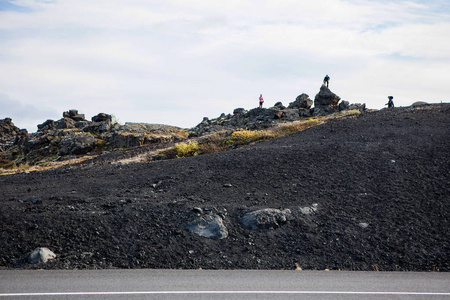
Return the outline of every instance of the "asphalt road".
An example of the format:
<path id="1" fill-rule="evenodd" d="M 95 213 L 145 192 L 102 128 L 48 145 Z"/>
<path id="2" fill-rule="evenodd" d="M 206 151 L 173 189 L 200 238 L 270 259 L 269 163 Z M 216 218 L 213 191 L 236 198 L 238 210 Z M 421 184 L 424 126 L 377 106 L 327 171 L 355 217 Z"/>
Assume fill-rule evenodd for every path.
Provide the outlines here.
<path id="1" fill-rule="evenodd" d="M 450 273 L 385 272 L 295 271 L 260 271 L 240 270 L 236 271 L 226 270 L 219 271 L 211 270 L 157 270 L 143 269 L 141 270 L 95 270 L 87 271 L 75 270 L 59 271 L 39 270 L 35 271 L 15 270 L 0 270 L 0 299 L 196 299 L 362 299 L 450 299 Z"/>

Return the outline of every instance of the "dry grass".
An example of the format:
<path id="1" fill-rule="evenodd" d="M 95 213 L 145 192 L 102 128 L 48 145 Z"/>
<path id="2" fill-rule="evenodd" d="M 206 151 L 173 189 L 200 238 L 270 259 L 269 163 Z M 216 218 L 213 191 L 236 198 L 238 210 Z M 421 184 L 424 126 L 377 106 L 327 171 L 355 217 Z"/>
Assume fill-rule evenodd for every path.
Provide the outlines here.
<path id="1" fill-rule="evenodd" d="M 324 123 L 331 119 L 344 117 L 361 114 L 359 110 L 353 110 L 342 112 L 327 116 L 315 117 L 311 117 L 304 120 L 287 123 L 282 123 L 265 130 L 253 130 L 239 129 L 232 131 L 222 131 L 190 141 L 177 143 L 175 146 L 146 153 L 118 161 L 121 163 L 142 162 L 155 160 L 180 158 L 226 151 L 228 149 L 263 141 L 267 141 L 276 138 L 295 133 Z M 58 168 L 62 166 L 80 162 L 93 157 L 91 156 L 86 156 L 68 160 L 58 162 L 41 162 L 35 165 L 5 166 L 0 169 L 0 175 L 14 174 L 14 173 L 39 171 Z M 168 138 L 182 139 L 187 139 L 187 131 L 183 129 L 171 132 Z M 98 144 L 97 150 L 104 150 L 106 142 L 96 136 Z M 161 134 L 157 136 L 161 139 Z"/>
<path id="2" fill-rule="evenodd" d="M 70 165 L 81 162 L 92 158 L 96 156 L 85 156 L 81 157 L 75 158 L 62 161 L 57 161 L 41 163 L 34 165 L 22 164 L 12 169 L 8 169 L 0 168 L 0 175 L 8 175 L 26 172 L 35 172 L 56 169 L 63 166 Z"/>
<path id="3" fill-rule="evenodd" d="M 278 137 L 290 134 L 301 131 L 314 126 L 322 124 L 324 122 L 323 118 L 316 117 L 312 117 L 305 120 L 288 123 L 281 124 L 273 129 L 274 133 Z"/>
<path id="4" fill-rule="evenodd" d="M 352 109 L 354 110 L 344 110 L 340 112 L 340 115 L 343 116 L 357 115 L 361 114 L 361 111 L 357 109 Z"/>
<path id="5" fill-rule="evenodd" d="M 270 130 L 248 130 L 238 129 L 233 132 L 230 137 L 228 141 L 230 144 L 243 145 L 249 144 L 253 142 L 265 140 L 269 140 L 274 138 L 273 132 Z"/>

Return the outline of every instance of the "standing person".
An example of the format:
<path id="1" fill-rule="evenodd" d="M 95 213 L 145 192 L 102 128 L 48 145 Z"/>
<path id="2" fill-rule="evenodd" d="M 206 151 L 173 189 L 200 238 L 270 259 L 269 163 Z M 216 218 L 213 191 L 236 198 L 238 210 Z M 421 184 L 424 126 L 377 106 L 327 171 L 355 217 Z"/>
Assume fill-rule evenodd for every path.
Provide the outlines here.
<path id="1" fill-rule="evenodd" d="M 388 103 L 384 105 L 388 105 L 388 108 L 394 108 L 393 96 L 388 96 Z"/>
<path id="2" fill-rule="evenodd" d="M 330 77 L 327 75 L 326 75 L 323 81 L 324 86 L 326 83 L 326 85 L 328 89 Z"/>
<path id="3" fill-rule="evenodd" d="M 259 108 L 262 108 L 264 101 L 262 95 L 263 94 L 260 94 L 259 101 Z"/>

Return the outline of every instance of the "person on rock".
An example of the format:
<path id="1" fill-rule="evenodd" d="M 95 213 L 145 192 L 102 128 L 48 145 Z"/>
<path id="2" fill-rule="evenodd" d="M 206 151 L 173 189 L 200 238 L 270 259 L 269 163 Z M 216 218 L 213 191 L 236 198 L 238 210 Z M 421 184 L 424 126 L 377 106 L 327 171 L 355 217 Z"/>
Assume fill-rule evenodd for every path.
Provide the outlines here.
<path id="1" fill-rule="evenodd" d="M 388 96 L 388 103 L 384 104 L 389 106 L 387 107 L 389 108 L 394 108 L 393 96 Z"/>
<path id="2" fill-rule="evenodd" d="M 324 86 L 326 83 L 326 85 L 328 89 L 330 77 L 327 75 L 326 75 L 323 81 Z"/>
<path id="3" fill-rule="evenodd" d="M 260 94 L 259 101 L 259 108 L 262 108 L 264 101 L 262 95 L 263 94 Z"/>

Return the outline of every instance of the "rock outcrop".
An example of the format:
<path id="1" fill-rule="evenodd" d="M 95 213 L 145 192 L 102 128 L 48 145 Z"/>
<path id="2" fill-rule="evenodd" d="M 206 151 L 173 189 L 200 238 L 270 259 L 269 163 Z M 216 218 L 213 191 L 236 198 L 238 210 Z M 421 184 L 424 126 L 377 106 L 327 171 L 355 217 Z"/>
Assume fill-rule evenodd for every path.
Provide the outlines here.
<path id="1" fill-rule="evenodd" d="M 89 133 L 81 132 L 71 132 L 68 136 L 64 137 L 59 143 L 59 147 L 58 154 L 62 156 L 63 155 L 70 155 L 68 154 L 78 155 L 85 154 L 93 150 L 97 144 L 97 141 L 93 135 Z"/>
<path id="2" fill-rule="evenodd" d="M 237 129 L 242 129 L 255 130 L 268 128 L 279 123 L 296 121 L 313 116 L 322 116 L 345 110 L 357 109 L 361 110 L 365 110 L 365 104 L 351 104 L 347 101 L 343 101 L 339 104 L 340 98 L 329 89 L 323 85 L 320 89 L 319 93 L 315 96 L 314 107 L 311 107 L 313 102 L 307 94 L 303 93 L 296 97 L 295 101 L 292 102 L 286 107 L 280 102 L 275 103 L 274 107 L 266 108 L 255 108 L 247 111 L 243 108 L 236 108 L 231 115 L 222 114 L 217 118 L 213 119 L 205 118 L 195 127 L 191 131 L 190 137 L 200 137 L 223 131 L 227 132 Z"/>
<path id="3" fill-rule="evenodd" d="M 203 237 L 214 239 L 223 239 L 228 237 L 228 231 L 223 222 L 222 217 L 212 214 L 207 214 L 209 215 L 202 216 L 186 226 L 186 229 Z"/>
<path id="4" fill-rule="evenodd" d="M 340 99 L 340 97 L 333 93 L 329 88 L 324 85 L 322 85 L 318 94 L 316 94 L 314 101 L 313 115 L 317 116 L 321 115 L 325 115 L 339 111 L 339 107 L 338 106 Z"/>
<path id="5" fill-rule="evenodd" d="M 8 168 L 24 164 L 36 164 L 43 161 L 63 160 L 65 156 L 84 155 L 94 152 L 100 153 L 118 148 L 127 148 L 165 142 L 177 142 L 186 139 L 186 130 L 174 126 L 140 123 L 128 123 L 121 125 L 113 121 L 112 114 L 100 113 L 93 117 L 91 121 L 85 119 L 85 115 L 79 113 L 75 108 L 63 113 L 63 118 L 56 121 L 50 119 L 38 125 L 37 133 L 28 134 L 27 130 L 22 130 L 16 127 L 9 118 L 0 121 L 0 163 L 0 167 Z"/>
<path id="6" fill-rule="evenodd" d="M 0 151 L 4 150 L 19 142 L 28 136 L 28 133 L 26 129 L 21 129 L 14 125 L 11 118 L 6 118 L 2 120 L 0 120 Z"/>
<path id="7" fill-rule="evenodd" d="M 344 100 L 339 103 L 340 98 L 323 84 L 314 100 L 314 107 L 312 107 L 313 102 L 307 94 L 303 93 L 297 96 L 286 108 L 281 101 L 269 108 L 256 108 L 248 110 L 241 108 L 234 109 L 233 114 L 221 114 L 218 118 L 210 119 L 205 117 L 198 125 L 188 131 L 177 127 L 164 125 L 140 123 L 126 123 L 122 125 L 118 124 L 110 114 L 100 113 L 87 120 L 84 115 L 73 109 L 63 112 L 61 119 L 55 121 L 50 119 L 38 125 L 38 129 L 36 133 L 31 134 L 14 126 L 10 117 L 0 121 L 0 150 L 10 149 L 8 153 L 2 153 L 0 157 L 0 166 L 13 167 L 22 164 L 36 164 L 46 157 L 46 161 L 52 161 L 68 155 L 84 155 L 96 150 L 97 154 L 106 151 L 162 143 L 179 142 L 189 138 L 204 137 L 216 133 L 226 136 L 238 129 L 257 130 L 266 129 L 281 123 L 291 122 L 314 116 L 322 116 L 340 111 L 357 109 L 364 110 L 365 104 L 352 104 Z"/>
<path id="8" fill-rule="evenodd" d="M 289 209 L 282 210 L 269 208 L 266 208 L 248 213 L 243 216 L 240 221 L 244 227 L 254 230 L 261 229 L 274 229 L 279 227 L 286 222 L 292 218 L 291 210 Z"/>
<path id="9" fill-rule="evenodd" d="M 288 107 L 288 108 L 307 109 L 309 110 L 311 107 L 313 103 L 313 102 L 309 97 L 308 95 L 303 93 L 304 94 L 299 95 L 294 102 L 291 102 Z"/>

